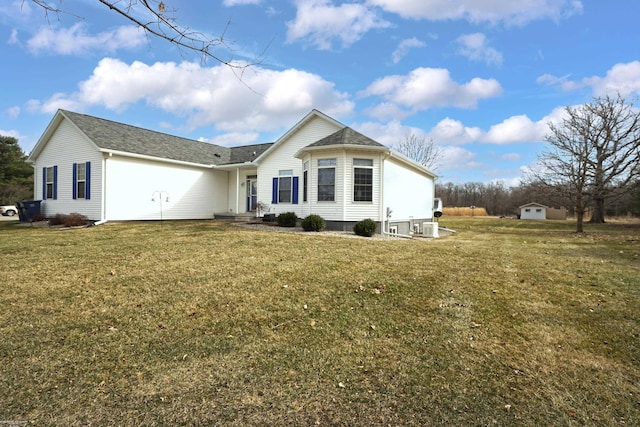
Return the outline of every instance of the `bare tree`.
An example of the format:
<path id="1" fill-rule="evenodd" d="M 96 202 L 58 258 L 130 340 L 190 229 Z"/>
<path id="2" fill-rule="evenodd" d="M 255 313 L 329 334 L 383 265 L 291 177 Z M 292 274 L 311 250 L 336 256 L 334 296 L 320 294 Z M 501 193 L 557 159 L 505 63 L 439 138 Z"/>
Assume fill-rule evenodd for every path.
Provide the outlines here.
<path id="1" fill-rule="evenodd" d="M 532 184 L 538 184 L 561 193 L 564 198 L 573 204 L 577 220 L 576 232 L 580 233 L 584 231 L 583 226 L 585 212 L 591 200 L 591 189 L 593 185 L 590 170 L 590 158 L 595 150 L 595 142 L 600 131 L 592 116 L 587 114 L 582 114 L 582 107 L 575 108 L 566 107 L 567 116 L 559 125 L 549 123 L 551 133 L 545 138 L 551 146 L 539 156 L 541 168 L 531 172 Z"/>
<path id="2" fill-rule="evenodd" d="M 433 139 L 428 139 L 424 136 L 419 136 L 413 133 L 406 133 L 402 139 L 392 146 L 393 149 L 413 160 L 430 170 L 436 170 L 439 165 L 441 153 L 441 149 L 440 148 Z"/>
<path id="3" fill-rule="evenodd" d="M 228 44 L 224 37 L 227 27 L 223 30 L 219 36 L 211 37 L 201 32 L 193 31 L 187 27 L 179 24 L 175 17 L 176 9 L 169 9 L 164 0 L 96 0 L 114 12 L 143 29 L 147 34 L 164 40 L 176 46 L 182 51 L 193 52 L 200 55 L 203 61 L 211 59 L 234 69 L 244 69 L 260 62 L 258 58 L 252 63 L 234 61 Z M 73 14 L 68 10 L 63 8 L 63 0 L 58 0 L 54 2 L 48 0 L 22 0 L 23 4 L 30 1 L 44 10 L 46 18 L 50 19 L 50 15 Z M 224 59 L 218 52 L 219 48 L 230 55 Z"/>
<path id="4" fill-rule="evenodd" d="M 631 184 L 637 180 L 640 172 L 638 165 L 640 161 L 640 112 L 619 95 L 615 97 L 608 96 L 596 98 L 591 102 L 577 107 L 569 107 L 565 108 L 566 118 L 558 125 L 550 124 L 551 134 L 546 138 L 552 148 L 539 157 L 543 171 L 536 176 L 547 185 L 564 191 L 566 196 L 574 203 L 578 222 L 578 232 L 582 231 L 583 214 L 588 206 L 593 206 L 593 211 L 590 223 L 604 223 L 605 203 L 613 201 L 622 196 Z"/>
<path id="5" fill-rule="evenodd" d="M 624 195 L 629 185 L 638 177 L 640 158 L 640 111 L 635 109 L 633 103 L 628 103 L 619 94 L 616 97 L 607 97 L 595 99 L 592 103 L 584 105 L 577 113 L 590 118 L 598 132 L 593 135 L 593 151 L 588 159 L 588 165 L 591 176 L 594 207 L 590 223 L 605 223 L 605 202 L 611 202 Z"/>

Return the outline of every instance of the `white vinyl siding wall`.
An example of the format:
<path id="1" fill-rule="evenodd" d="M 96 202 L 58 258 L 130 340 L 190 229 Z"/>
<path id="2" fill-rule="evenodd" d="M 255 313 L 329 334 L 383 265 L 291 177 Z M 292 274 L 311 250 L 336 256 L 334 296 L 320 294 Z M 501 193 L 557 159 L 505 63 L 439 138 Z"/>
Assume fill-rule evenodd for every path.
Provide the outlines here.
<path id="1" fill-rule="evenodd" d="M 358 221 L 366 218 L 370 218 L 377 221 L 381 220 L 380 215 L 380 200 L 381 176 L 380 169 L 381 159 L 379 154 L 365 151 L 355 151 L 335 150 L 314 152 L 303 157 L 303 162 L 309 162 L 308 188 L 308 202 L 303 204 L 303 217 L 313 213 L 319 215 L 327 220 L 336 221 Z M 354 188 L 353 175 L 353 158 L 373 160 L 373 200 L 369 202 L 355 202 L 353 192 Z M 335 201 L 318 201 L 318 159 L 336 159 L 335 178 Z"/>
<path id="2" fill-rule="evenodd" d="M 355 153 L 350 153 L 347 158 L 345 172 L 345 185 L 347 189 L 346 210 L 345 220 L 350 221 L 359 221 L 363 219 L 369 218 L 375 221 L 380 221 L 380 205 L 381 183 L 381 171 L 380 167 L 381 163 L 380 155 L 363 152 L 357 152 Z M 373 197 L 371 202 L 359 201 L 354 201 L 354 163 L 354 159 L 369 159 L 373 160 L 373 179 L 372 186 Z"/>
<path id="3" fill-rule="evenodd" d="M 107 220 L 152 220 L 167 219 L 212 219 L 214 212 L 226 212 L 228 180 L 226 172 L 203 168 L 117 156 L 113 155 L 106 160 L 107 181 L 106 188 L 105 212 Z M 162 193 L 162 207 L 158 195 Z M 169 201 L 164 200 L 168 193 Z M 155 201 L 151 200 L 155 192 Z"/>
<path id="4" fill-rule="evenodd" d="M 344 152 L 334 151 L 323 151 L 304 158 L 310 161 L 308 192 L 308 198 L 310 206 L 310 213 L 321 215 L 324 219 L 334 221 L 344 221 L 344 202 L 346 198 L 344 182 L 344 167 L 346 159 Z M 335 174 L 335 201 L 318 201 L 318 160 L 323 159 L 336 159 Z"/>
<path id="5" fill-rule="evenodd" d="M 294 157 L 295 153 L 301 149 L 339 130 L 340 127 L 321 118 L 315 117 L 291 135 L 285 140 L 279 141 L 273 151 L 267 155 L 265 159 L 261 160 L 258 167 L 258 201 L 270 206 L 270 212 L 277 214 L 285 212 L 294 212 L 300 217 L 306 216 L 303 210 L 303 161 Z M 292 169 L 294 177 L 299 177 L 298 190 L 298 204 L 288 203 L 272 203 L 272 179 L 279 176 L 279 171 Z M 315 191 L 312 186 L 318 184 L 309 184 L 309 197 L 317 197 L 310 192 Z"/>
<path id="6" fill-rule="evenodd" d="M 391 157 L 385 160 L 383 169 L 384 179 L 384 197 L 382 209 L 383 215 L 386 215 L 386 209 L 390 208 L 392 211 L 391 221 L 411 220 L 411 217 L 418 219 L 433 218 L 434 183 L 433 179 L 419 172 L 418 170 L 410 168 L 403 163 Z"/>
<path id="7" fill-rule="evenodd" d="M 533 204 L 534 205 L 528 205 L 521 207 L 521 219 L 526 220 L 546 220 L 546 206 L 537 205 Z"/>
<path id="8" fill-rule="evenodd" d="M 67 120 L 63 120 L 53 134 L 47 144 L 39 155 L 34 166 L 35 171 L 34 178 L 34 200 L 43 200 L 43 168 L 57 166 L 57 199 L 48 198 L 41 203 L 41 212 L 46 216 L 53 216 L 59 214 L 79 213 L 93 220 L 102 219 L 101 208 L 102 190 L 101 186 L 102 166 L 102 155 L 97 151 L 97 147 L 72 125 Z M 90 177 L 90 199 L 73 199 L 73 164 L 91 162 Z"/>

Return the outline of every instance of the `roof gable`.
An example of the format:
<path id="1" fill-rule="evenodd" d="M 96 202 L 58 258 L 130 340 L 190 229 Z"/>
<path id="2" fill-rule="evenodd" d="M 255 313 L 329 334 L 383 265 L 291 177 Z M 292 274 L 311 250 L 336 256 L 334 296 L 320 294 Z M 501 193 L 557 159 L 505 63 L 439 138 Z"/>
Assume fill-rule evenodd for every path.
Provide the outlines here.
<path id="1" fill-rule="evenodd" d="M 532 202 L 534 203 L 530 203 L 520 206 L 519 205 L 519 209 L 529 207 L 534 207 L 547 208 L 547 206 L 538 203 Z"/>
<path id="2" fill-rule="evenodd" d="M 349 145 L 368 147 L 374 147 L 378 148 L 382 147 L 386 148 L 385 146 L 362 134 L 348 127 L 342 129 L 307 146 L 307 148 L 332 146 Z"/>
<path id="3" fill-rule="evenodd" d="M 345 125 L 317 110 L 315 108 L 300 120 L 266 150 L 260 155 L 258 160 L 262 160 L 274 151 L 288 139 L 311 121 L 317 118 L 324 120 L 335 125 L 340 128 L 344 128 Z"/>

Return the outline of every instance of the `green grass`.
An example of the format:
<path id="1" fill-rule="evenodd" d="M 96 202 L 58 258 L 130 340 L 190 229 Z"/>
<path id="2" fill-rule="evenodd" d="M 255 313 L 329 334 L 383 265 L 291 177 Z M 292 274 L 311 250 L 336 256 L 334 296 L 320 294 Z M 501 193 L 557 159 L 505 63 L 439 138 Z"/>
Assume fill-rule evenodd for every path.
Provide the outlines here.
<path id="1" fill-rule="evenodd" d="M 27 421 L 35 425 L 416 425 L 620 426 L 640 424 L 640 225 L 618 223 L 587 227 L 584 235 L 574 234 L 574 222 L 501 220 L 488 218 L 442 218 L 440 222 L 458 232 L 440 240 L 396 240 L 348 239 L 315 233 L 293 234 L 249 230 L 215 222 L 112 223 L 86 229 L 66 230 L 17 226 L 14 222 L 0 222 L 0 420 Z"/>

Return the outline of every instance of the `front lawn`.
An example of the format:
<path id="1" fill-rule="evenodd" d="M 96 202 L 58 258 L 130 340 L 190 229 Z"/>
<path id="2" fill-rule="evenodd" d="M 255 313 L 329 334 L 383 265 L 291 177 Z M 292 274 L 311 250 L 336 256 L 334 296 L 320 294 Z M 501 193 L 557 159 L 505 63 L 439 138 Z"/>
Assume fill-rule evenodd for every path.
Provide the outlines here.
<path id="1" fill-rule="evenodd" d="M 440 222 L 458 232 L 443 239 L 377 240 L 308 233 L 280 233 L 245 229 L 214 221 L 108 223 L 97 227 L 69 230 L 17 226 L 14 222 L 0 222 L 0 421 L 26 421 L 33 425 L 148 425 L 300 426 L 315 425 L 440 425 L 599 426 L 640 425 L 640 225 L 620 223 L 586 227 L 585 235 L 574 234 L 575 224 L 569 221 L 538 222 L 488 218 L 442 218 Z"/>

